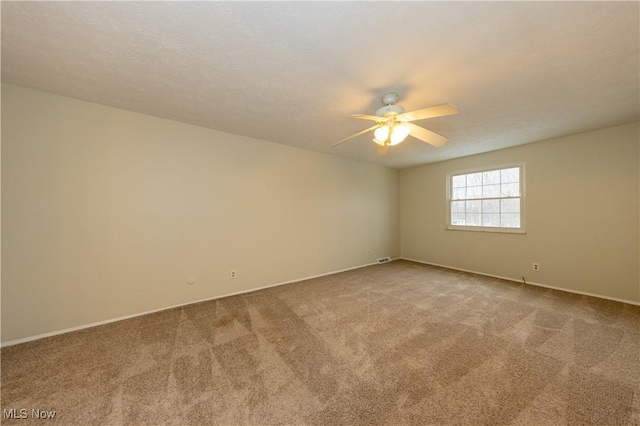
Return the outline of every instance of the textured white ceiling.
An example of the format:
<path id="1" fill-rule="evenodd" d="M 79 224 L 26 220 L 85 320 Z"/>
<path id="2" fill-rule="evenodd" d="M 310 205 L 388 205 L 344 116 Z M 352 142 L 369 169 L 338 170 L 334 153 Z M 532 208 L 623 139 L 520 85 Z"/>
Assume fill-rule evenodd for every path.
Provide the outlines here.
<path id="1" fill-rule="evenodd" d="M 2 2 L 2 80 L 62 95 L 311 150 L 401 168 L 463 156 L 639 120 L 640 111 L 639 2 L 117 2 Z M 332 148 L 332 143 L 369 126 L 368 122 L 346 118 L 353 113 L 373 114 L 380 105 L 379 97 L 390 90 L 400 94 L 400 102 L 408 111 L 449 101 L 460 109 L 459 115 L 417 122 L 450 138 L 448 145 L 437 149 L 411 138 L 382 157 L 376 157 L 376 146 L 366 135 Z"/>

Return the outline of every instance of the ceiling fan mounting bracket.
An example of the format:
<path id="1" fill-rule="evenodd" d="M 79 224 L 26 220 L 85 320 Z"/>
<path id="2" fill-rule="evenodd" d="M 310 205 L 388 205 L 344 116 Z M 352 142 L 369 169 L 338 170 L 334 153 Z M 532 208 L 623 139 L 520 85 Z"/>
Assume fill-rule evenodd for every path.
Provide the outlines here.
<path id="1" fill-rule="evenodd" d="M 399 99 L 399 95 L 397 93 L 391 92 L 383 95 L 381 98 L 382 103 L 386 106 L 395 104 L 398 100 Z"/>

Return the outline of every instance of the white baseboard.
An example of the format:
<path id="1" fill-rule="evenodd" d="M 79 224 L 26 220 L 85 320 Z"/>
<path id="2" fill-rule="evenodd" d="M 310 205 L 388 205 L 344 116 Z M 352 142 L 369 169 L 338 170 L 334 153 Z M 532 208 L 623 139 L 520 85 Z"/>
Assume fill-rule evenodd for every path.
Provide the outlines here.
<path id="1" fill-rule="evenodd" d="M 524 283 L 540 287 L 563 291 L 571 293 L 594 297 L 628 304 L 640 306 L 640 302 L 617 298 L 575 290 L 528 281 Z M 444 265 L 403 257 L 398 258 L 401 259 L 418 263 L 450 269 L 485 276 L 521 283 L 523 283 L 522 279 L 518 279 L 490 274 L 470 270 Z"/>
<path id="2" fill-rule="evenodd" d="M 94 327 L 149 314 L 161 311 L 189 305 L 208 301 L 227 297 L 249 293 L 273 287 L 289 284 L 339 273 L 362 268 L 375 265 L 380 265 L 376 262 L 371 263 L 326 273 L 273 284 L 241 291 L 183 303 L 129 315 L 69 328 L 13 340 L 1 343 L 0 347 L 6 347 L 80 330 Z M 496 278 L 521 283 L 523 280 L 490 274 L 429 262 L 403 257 L 391 258 L 391 261 L 400 259 L 433 266 Z M 574 290 L 527 281 L 526 284 L 547 288 L 614 301 L 640 306 L 639 302 L 616 298 Z"/>
<path id="3" fill-rule="evenodd" d="M 27 342 L 89 328 L 137 317 L 161 311 L 203 302 L 227 297 L 249 293 L 269 288 L 293 283 L 321 277 L 379 264 L 375 262 L 372 263 L 366 264 L 344 269 L 293 280 L 278 283 L 222 295 L 215 296 L 170 306 L 124 316 L 74 327 L 13 340 L 1 343 L 0 347 L 6 347 Z"/>

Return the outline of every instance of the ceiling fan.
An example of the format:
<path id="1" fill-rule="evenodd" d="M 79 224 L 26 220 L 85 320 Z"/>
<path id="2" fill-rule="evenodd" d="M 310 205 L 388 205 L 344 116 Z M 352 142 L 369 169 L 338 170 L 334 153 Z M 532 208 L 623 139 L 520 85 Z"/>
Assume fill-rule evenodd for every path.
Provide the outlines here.
<path id="1" fill-rule="evenodd" d="M 375 125 L 333 144 L 334 146 L 373 130 L 374 134 L 373 142 L 385 148 L 396 145 L 405 140 L 408 135 L 434 146 L 439 147 L 447 143 L 448 138 L 432 131 L 416 125 L 410 122 L 414 121 L 457 114 L 459 109 L 448 103 L 408 112 L 401 106 L 396 104 L 399 98 L 398 93 L 387 93 L 380 98 L 384 106 L 377 110 L 375 115 L 357 114 L 349 116 L 356 119 L 375 121 Z"/>

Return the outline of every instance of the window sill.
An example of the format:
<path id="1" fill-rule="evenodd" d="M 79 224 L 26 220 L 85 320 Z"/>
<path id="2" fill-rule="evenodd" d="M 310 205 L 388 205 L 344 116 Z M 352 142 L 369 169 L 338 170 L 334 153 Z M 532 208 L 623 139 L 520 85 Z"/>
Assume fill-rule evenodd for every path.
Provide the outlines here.
<path id="1" fill-rule="evenodd" d="M 519 228 L 501 228 L 479 227 L 475 227 L 453 226 L 447 226 L 444 230 L 451 231 L 464 231 L 479 232 L 496 233 L 517 234 L 524 235 L 526 234 L 526 230 Z"/>

